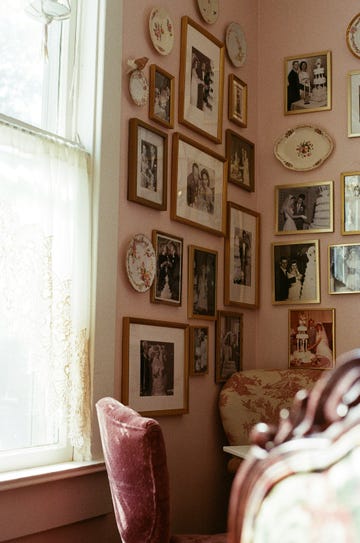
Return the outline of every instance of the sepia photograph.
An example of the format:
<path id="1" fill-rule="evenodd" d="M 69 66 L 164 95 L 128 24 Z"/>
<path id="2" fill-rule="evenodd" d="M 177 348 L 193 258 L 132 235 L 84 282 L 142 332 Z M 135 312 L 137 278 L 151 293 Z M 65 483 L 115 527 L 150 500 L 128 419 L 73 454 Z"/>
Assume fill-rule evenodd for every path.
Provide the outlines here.
<path id="1" fill-rule="evenodd" d="M 208 374 L 209 369 L 208 365 L 209 347 L 209 327 L 205 326 L 189 326 L 189 332 L 190 354 L 189 361 L 190 375 L 195 376 Z"/>
<path id="2" fill-rule="evenodd" d="M 233 183 L 244 189 L 252 192 L 255 190 L 254 186 L 255 182 L 254 180 L 255 174 L 254 170 L 255 164 L 255 145 L 235 132 L 227 128 L 226 133 L 226 156 L 229 164 L 228 171 L 228 181 Z"/>
<path id="3" fill-rule="evenodd" d="M 228 116 L 229 120 L 242 127 L 247 127 L 247 84 L 233 74 L 229 74 L 228 83 Z"/>
<path id="4" fill-rule="evenodd" d="M 215 320 L 216 316 L 217 302 L 217 252 L 190 244 L 189 250 L 188 301 L 188 318 L 198 318 L 211 320 Z"/>
<path id="5" fill-rule="evenodd" d="M 181 305 L 182 291 L 182 274 L 183 252 L 183 239 L 176 236 L 169 235 L 163 232 L 153 231 L 152 240 L 156 257 L 156 269 L 155 278 L 150 290 L 151 298 L 151 302 L 158 303 L 163 303 L 171 305 Z"/>
<path id="6" fill-rule="evenodd" d="M 329 275 L 329 294 L 347 294 L 360 293 L 360 244 L 345 244 L 341 245 L 330 245 L 328 249 Z"/>
<path id="7" fill-rule="evenodd" d="M 155 64 L 150 65 L 150 80 L 149 103 L 149 117 L 154 121 L 168 128 L 173 128 L 174 124 L 174 102 L 175 82 L 175 78 L 170 74 Z"/>

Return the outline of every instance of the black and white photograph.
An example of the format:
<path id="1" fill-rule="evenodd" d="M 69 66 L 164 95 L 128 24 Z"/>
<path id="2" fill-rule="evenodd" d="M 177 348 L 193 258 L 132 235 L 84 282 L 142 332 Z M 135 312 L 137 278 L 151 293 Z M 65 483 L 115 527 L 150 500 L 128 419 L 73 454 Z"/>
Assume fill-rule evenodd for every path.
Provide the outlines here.
<path id="1" fill-rule="evenodd" d="M 140 396 L 164 396 L 173 395 L 174 379 L 174 344 L 170 342 L 159 342 L 144 340 L 140 340 L 140 350 L 141 354 L 140 361 L 141 366 L 140 373 L 141 384 L 140 387 Z"/>
<path id="2" fill-rule="evenodd" d="M 190 375 L 195 376 L 207 374 L 209 370 L 208 366 L 209 346 L 209 327 L 205 326 L 192 326 L 189 328 L 190 336 L 190 357 L 189 359 Z"/>
<path id="3" fill-rule="evenodd" d="M 343 235 L 360 234 L 360 171 L 354 171 L 352 172 L 345 172 L 341 174 L 341 187 L 342 209 L 342 213 L 341 230 Z"/>
<path id="4" fill-rule="evenodd" d="M 329 275 L 329 294 L 349 294 L 360 293 L 360 244 L 345 244 L 341 245 L 330 245 L 328 249 Z"/>
<path id="5" fill-rule="evenodd" d="M 243 314 L 225 311 L 218 311 L 216 326 L 216 361 L 215 382 L 220 383 L 225 382 L 232 374 L 242 369 L 242 354 Z"/>
<path id="6" fill-rule="evenodd" d="M 243 81 L 233 74 L 229 74 L 228 83 L 228 116 L 229 120 L 241 127 L 247 127 L 247 84 Z"/>
<path id="7" fill-rule="evenodd" d="M 212 60 L 194 47 L 192 47 L 192 63 L 190 89 L 190 104 L 195 107 L 203 111 L 207 109 L 212 112 L 214 97 L 214 68 Z"/>
<path id="8" fill-rule="evenodd" d="M 283 185 L 275 186 L 275 200 L 276 208 L 275 219 L 276 217 L 275 232 L 278 235 L 329 232 L 333 231 L 333 181 L 321 182 L 305 183 L 294 185 Z"/>
<path id="9" fill-rule="evenodd" d="M 309 242 L 296 243 L 296 242 L 272 244 L 273 293 L 273 304 L 287 304 L 320 303 L 319 251 L 319 243 L 317 239 Z"/>
<path id="10" fill-rule="evenodd" d="M 189 285 L 188 314 L 189 318 L 197 318 L 215 320 L 216 316 L 217 292 L 217 253 L 218 252 L 191 245 L 189 247 Z"/>
<path id="11" fill-rule="evenodd" d="M 158 153 L 157 146 L 151 143 L 145 139 L 141 139 L 141 151 L 140 174 L 140 186 L 149 190 L 156 192 L 158 183 L 157 179 L 157 175 L 158 159 L 157 157 Z"/>
<path id="12" fill-rule="evenodd" d="M 187 188 L 187 205 L 191 207 L 206 213 L 213 214 L 214 210 L 215 172 L 211 169 L 198 162 L 193 162 L 191 159 L 188 163 Z"/>
<path id="13" fill-rule="evenodd" d="M 149 117 L 154 121 L 168 128 L 173 128 L 174 124 L 174 103 L 175 81 L 174 77 L 163 69 L 153 63 L 150 67 L 150 80 L 149 103 Z"/>
<path id="14" fill-rule="evenodd" d="M 182 293 L 182 274 L 183 252 L 183 239 L 181 238 L 157 231 L 153 231 L 152 240 L 156 256 L 156 270 L 155 279 L 151 287 L 151 301 L 155 303 L 163 303 L 173 305 L 181 305 Z"/>
<path id="15" fill-rule="evenodd" d="M 255 145 L 235 132 L 227 128 L 226 133 L 226 155 L 229 164 L 228 171 L 228 180 L 242 188 L 249 191 L 254 191 L 254 183 Z"/>
<path id="16" fill-rule="evenodd" d="M 234 238 L 233 240 L 234 252 L 232 279 L 234 284 L 250 286 L 252 282 L 251 279 L 252 268 L 251 263 L 252 253 L 254 245 L 254 241 L 252 239 L 252 231 L 236 227 L 235 226 L 233 234 Z"/>
<path id="17" fill-rule="evenodd" d="M 360 136 L 360 70 L 354 70 L 349 72 L 347 76 L 348 80 L 348 138 L 356 137 Z"/>

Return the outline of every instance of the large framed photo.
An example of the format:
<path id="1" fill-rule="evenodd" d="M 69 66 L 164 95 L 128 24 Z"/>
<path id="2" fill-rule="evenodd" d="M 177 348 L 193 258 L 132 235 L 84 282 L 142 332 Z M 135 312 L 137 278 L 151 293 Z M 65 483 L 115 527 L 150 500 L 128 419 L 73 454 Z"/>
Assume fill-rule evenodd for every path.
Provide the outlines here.
<path id="1" fill-rule="evenodd" d="M 284 107 L 286 115 L 328 110 L 331 109 L 331 51 L 323 51 L 321 52 L 292 56 L 284 58 L 284 74 L 285 98 Z"/>
<path id="2" fill-rule="evenodd" d="M 223 383 L 234 373 L 242 369 L 242 356 L 243 334 L 243 315 L 240 313 L 225 311 L 218 311 L 216 325 L 216 356 L 215 383 Z"/>
<path id="3" fill-rule="evenodd" d="M 355 71 L 350 71 L 348 74 L 348 137 L 360 137 L 360 70 Z"/>
<path id="4" fill-rule="evenodd" d="M 360 171 L 354 171 L 352 172 L 345 172 L 341 174 L 341 199 L 342 203 L 341 214 L 341 231 L 343 235 L 351 235 L 360 233 Z"/>
<path id="5" fill-rule="evenodd" d="M 328 250 L 329 276 L 328 286 L 329 288 L 329 294 L 349 294 L 360 293 L 360 244 L 345 244 L 341 245 L 329 245 Z"/>
<path id="6" fill-rule="evenodd" d="M 167 167 L 168 145 L 168 138 L 167 134 L 133 117 L 129 122 L 129 141 L 128 164 L 128 199 L 137 203 L 160 210 L 166 210 L 167 204 Z"/>
<path id="7" fill-rule="evenodd" d="M 228 81 L 228 119 L 241 127 L 247 127 L 247 105 L 248 101 L 247 96 L 248 92 L 247 88 L 247 84 L 233 74 L 229 74 Z"/>
<path id="8" fill-rule="evenodd" d="M 144 415 L 153 416 L 182 414 L 188 412 L 188 326 L 181 323 L 167 322 L 129 317 L 123 317 L 123 354 L 122 377 L 122 402 Z"/>
<path id="9" fill-rule="evenodd" d="M 319 251 L 319 240 L 314 240 L 305 242 L 272 243 L 272 279 L 273 277 L 272 300 L 273 304 L 293 304 L 320 303 Z"/>
<path id="10" fill-rule="evenodd" d="M 162 303 L 171 305 L 180 306 L 182 299 L 182 279 L 183 257 L 183 239 L 179 237 L 162 232 L 153 230 L 152 237 L 152 242 L 155 250 L 156 260 L 156 269 L 155 278 L 150 290 L 151 302 L 156 303 Z"/>
<path id="11" fill-rule="evenodd" d="M 288 338 L 289 352 L 289 367 L 295 369 L 330 369 L 334 367 L 335 359 L 335 309 L 332 308 L 311 309 L 289 310 L 289 334 Z"/>
<path id="12" fill-rule="evenodd" d="M 209 370 L 209 364 L 208 360 L 209 354 L 209 326 L 190 326 L 189 329 L 190 354 L 189 359 L 189 371 L 191 376 L 198 376 L 207 374 Z"/>
<path id="13" fill-rule="evenodd" d="M 150 78 L 149 101 L 149 118 L 167 128 L 173 128 L 174 124 L 174 104 L 175 82 L 175 78 L 165 70 L 154 64 L 150 65 Z"/>
<path id="14" fill-rule="evenodd" d="M 225 235 L 226 217 L 227 175 L 227 162 L 225 158 L 206 147 L 176 132 L 173 137 L 171 212 L 171 218 L 207 231 L 217 235 Z"/>
<path id="15" fill-rule="evenodd" d="M 333 181 L 319 182 L 305 183 L 290 185 L 281 185 L 275 186 L 275 233 L 278 235 L 329 232 L 333 232 Z"/>
<path id="16" fill-rule="evenodd" d="M 216 320 L 217 300 L 217 252 L 215 251 L 191 245 L 189 247 L 189 263 L 188 286 L 188 317 L 212 320 Z"/>
<path id="17" fill-rule="evenodd" d="M 227 233 L 225 241 L 225 256 L 224 301 L 225 305 L 235 305 L 253 308 L 259 307 L 259 260 L 260 242 L 259 238 L 260 226 L 260 214 L 231 202 L 227 203 Z"/>
<path id="18" fill-rule="evenodd" d="M 183 16 L 181 22 L 181 47 L 179 93 L 179 122 L 187 126 L 215 142 L 221 143 L 222 139 L 223 87 L 224 83 L 224 44 L 198 24 L 187 16 Z"/>
<path id="19" fill-rule="evenodd" d="M 228 161 L 228 181 L 233 183 L 246 190 L 250 191 L 254 191 L 255 181 L 254 182 L 255 174 L 254 170 L 255 166 L 255 145 L 251 142 L 230 129 L 226 129 L 226 157 Z"/>

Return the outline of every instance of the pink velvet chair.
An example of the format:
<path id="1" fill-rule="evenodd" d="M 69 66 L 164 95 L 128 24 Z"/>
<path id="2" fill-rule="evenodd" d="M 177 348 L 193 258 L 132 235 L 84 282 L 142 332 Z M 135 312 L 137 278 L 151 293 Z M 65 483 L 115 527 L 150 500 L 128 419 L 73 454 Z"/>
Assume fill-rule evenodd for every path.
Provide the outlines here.
<path id="1" fill-rule="evenodd" d="M 212 535 L 180 535 L 170 536 L 169 478 L 168 473 L 165 444 L 159 423 L 153 419 L 143 417 L 135 411 L 112 398 L 102 398 L 96 405 L 105 460 L 118 529 L 123 543 L 226 543 L 226 534 Z"/>

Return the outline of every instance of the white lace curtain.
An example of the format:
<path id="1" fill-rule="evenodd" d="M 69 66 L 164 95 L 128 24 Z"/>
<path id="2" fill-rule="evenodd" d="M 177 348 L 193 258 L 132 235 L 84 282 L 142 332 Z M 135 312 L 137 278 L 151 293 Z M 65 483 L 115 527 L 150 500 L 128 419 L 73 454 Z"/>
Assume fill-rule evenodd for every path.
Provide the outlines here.
<path id="1" fill-rule="evenodd" d="M 16 127 L 0 121 L 0 355 L 1 361 L 0 410 L 7 418 L 6 429 L 1 425 L 0 449 L 20 448 L 56 442 L 60 430 L 66 428 L 75 451 L 74 460 L 87 460 L 90 456 L 90 382 L 88 346 L 89 339 L 90 245 L 90 192 L 88 170 L 88 155 L 78 147 L 47 136 Z M 30 429 L 22 417 L 29 419 Z"/>

